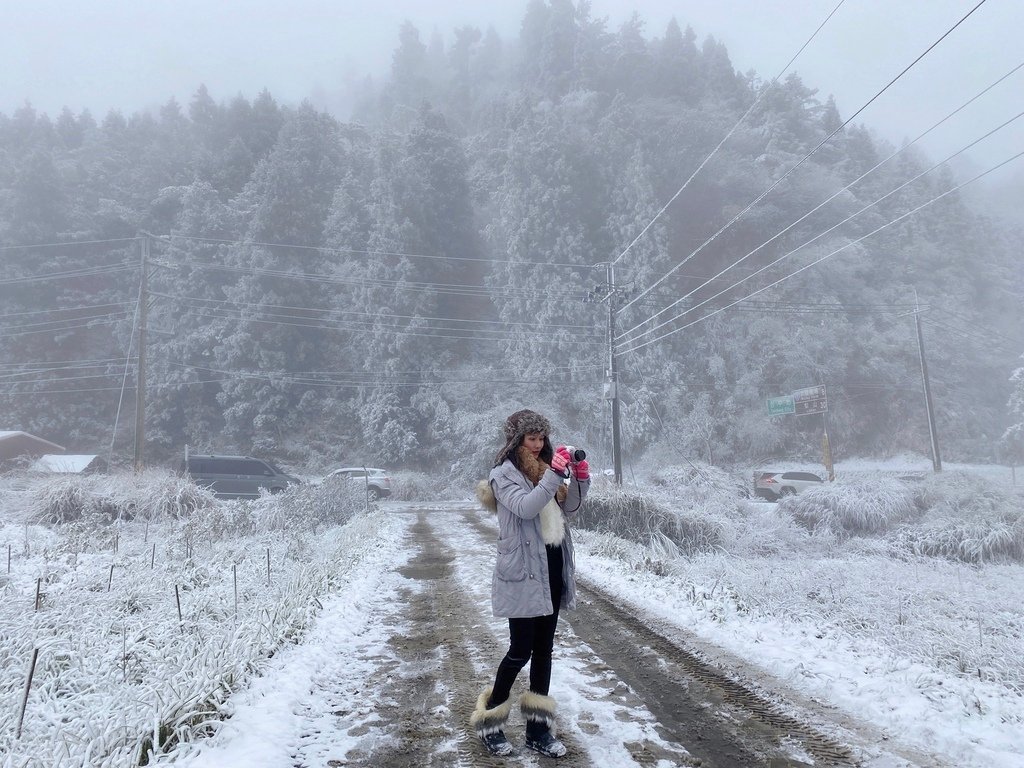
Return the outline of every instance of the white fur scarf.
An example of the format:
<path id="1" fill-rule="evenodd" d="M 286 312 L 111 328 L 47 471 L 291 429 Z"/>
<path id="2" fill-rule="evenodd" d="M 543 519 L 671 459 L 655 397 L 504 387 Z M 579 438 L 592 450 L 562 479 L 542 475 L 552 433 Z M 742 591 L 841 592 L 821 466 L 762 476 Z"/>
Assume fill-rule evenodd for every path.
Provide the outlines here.
<path id="1" fill-rule="evenodd" d="M 564 522 L 562 510 L 553 498 L 543 507 L 540 514 L 542 539 L 546 545 L 560 546 L 564 538 Z"/>

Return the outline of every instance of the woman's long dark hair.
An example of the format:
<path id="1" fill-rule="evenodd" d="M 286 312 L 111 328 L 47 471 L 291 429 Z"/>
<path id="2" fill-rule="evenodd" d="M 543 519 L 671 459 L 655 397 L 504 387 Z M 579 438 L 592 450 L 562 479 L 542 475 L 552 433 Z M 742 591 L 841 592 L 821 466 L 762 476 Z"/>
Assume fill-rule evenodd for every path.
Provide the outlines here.
<path id="1" fill-rule="evenodd" d="M 524 471 L 520 465 L 518 449 L 524 442 L 525 434 L 513 447 L 500 457 L 499 465 L 506 460 L 510 460 L 519 472 Z M 548 436 L 544 434 L 544 441 L 543 446 L 537 458 L 550 466 L 554 451 Z"/>

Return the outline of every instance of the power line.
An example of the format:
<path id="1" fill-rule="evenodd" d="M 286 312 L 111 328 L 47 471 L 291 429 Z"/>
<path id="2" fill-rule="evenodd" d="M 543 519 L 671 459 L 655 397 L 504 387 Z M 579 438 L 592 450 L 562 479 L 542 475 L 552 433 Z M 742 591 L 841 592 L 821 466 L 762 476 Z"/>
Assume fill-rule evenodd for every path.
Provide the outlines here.
<path id="1" fill-rule="evenodd" d="M 981 333 L 963 330 L 930 318 L 924 317 L 923 322 L 932 327 L 948 333 L 952 333 L 970 341 L 976 346 L 984 348 L 990 352 L 1000 354 L 1008 352 L 1016 354 L 1016 348 L 1011 347 L 1009 342 L 1003 341 L 1004 346 L 999 346 L 998 339 L 994 339 Z"/>
<path id="2" fill-rule="evenodd" d="M 442 283 L 406 281 L 399 279 L 387 279 L 349 278 L 306 272 L 289 272 L 281 270 L 271 270 L 253 267 L 239 267 L 198 262 L 181 262 L 175 265 L 160 265 L 169 266 L 191 267 L 202 270 L 234 272 L 263 276 L 300 280 L 324 284 L 387 288 L 410 291 L 424 291 L 447 295 L 472 296 L 491 298 L 502 297 L 519 298 L 541 297 L 566 298 L 566 291 L 543 291 L 532 288 L 514 288 L 492 289 L 485 286 Z"/>
<path id="3" fill-rule="evenodd" d="M 85 323 L 91 320 L 117 316 L 118 315 L 126 314 L 126 310 L 102 312 L 94 315 L 79 317 L 63 318 L 16 324 L 4 327 L 0 327 L 0 332 L 7 330 L 18 330 L 52 326 L 61 323 Z"/>
<path id="4" fill-rule="evenodd" d="M 216 299 L 167 294 L 151 291 L 150 295 L 177 301 L 199 302 L 242 307 L 269 308 L 305 312 L 310 312 L 346 315 L 357 315 L 378 318 L 469 323 L 499 325 L 503 327 L 512 326 L 523 326 L 536 327 L 536 322 L 506 322 L 498 320 L 469 319 L 419 315 L 401 315 L 363 311 L 328 308 L 305 307 Z M 545 328 L 592 329 L 591 325 L 545 323 Z M 303 316 L 293 316 L 301 319 Z"/>
<path id="5" fill-rule="evenodd" d="M 839 2 L 792 57 L 766 87 L 762 89 L 748 109 L 739 119 L 711 152 L 698 166 L 690 176 L 669 200 L 640 232 L 611 263 L 616 265 L 628 251 L 636 244 L 686 188 L 751 113 L 760 102 L 764 95 L 774 87 L 778 80 L 790 67 L 842 5 L 845 0 Z"/>
<path id="6" fill-rule="evenodd" d="M 22 284 L 55 279 L 85 277 L 103 274 L 110 274 L 134 268 L 136 265 L 125 263 L 104 265 L 80 268 L 75 270 L 14 278 L 0 279 L 0 285 Z"/>
<path id="7" fill-rule="evenodd" d="M 1006 342 L 1020 346 L 1024 346 L 1024 340 L 984 327 L 966 317 L 955 312 L 945 307 L 941 307 L 939 311 L 980 332 L 985 338 L 996 337 L 1002 339 Z"/>
<path id="8" fill-rule="evenodd" d="M 731 286 L 687 309 L 671 318 L 641 332 L 622 343 L 630 343 L 650 334 L 723 295 L 744 282 L 766 271 L 790 256 L 839 228 L 868 210 L 956 157 L 1024 115 L 1023 110 L 1014 117 L 942 160 L 903 183 L 822 232 L 752 273 L 738 280 Z M 617 341 L 637 328 L 678 303 L 677 302 L 617 337 Z"/>
<path id="9" fill-rule="evenodd" d="M 63 366 L 67 368 L 96 367 L 106 364 L 115 362 L 119 364 L 125 357 L 116 357 L 114 358 L 96 358 L 81 360 L 39 361 L 15 362 L 4 363 L 0 362 L 0 369 L 7 368 L 23 368 L 27 366 Z"/>
<path id="10" fill-rule="evenodd" d="M 354 377 L 364 375 L 379 378 L 380 373 L 363 369 L 353 370 L 336 370 L 316 371 L 305 370 L 293 371 L 288 371 L 288 375 L 308 377 L 325 376 L 349 376 Z M 394 377 L 398 376 L 419 377 L 426 375 L 437 377 L 439 370 L 431 368 L 424 368 L 399 371 L 389 371 L 388 375 Z M 604 367 L 600 365 L 584 365 L 580 366 L 552 366 L 544 368 L 548 373 L 571 373 L 583 370 L 600 370 Z M 167 365 L 200 369 L 230 375 L 236 371 L 216 369 L 196 364 L 176 361 L 166 361 Z"/>
<path id="11" fill-rule="evenodd" d="M 226 316 L 206 313 L 190 310 L 187 314 L 198 317 L 223 320 L 314 329 L 329 331 L 345 331 L 354 332 L 372 330 L 380 333 L 404 336 L 419 336 L 431 338 L 444 338 L 456 340 L 494 342 L 492 341 L 515 341 L 517 337 L 508 335 L 498 336 L 461 335 L 447 333 L 429 333 L 410 330 L 399 330 L 395 327 L 368 326 L 365 324 L 355 327 L 338 324 L 329 325 L 325 324 L 287 322 L 282 320 L 267 320 L 245 317 L 239 314 Z M 528 337 L 531 343 L 545 343 L 590 345 L 603 344 L 603 341 L 589 341 L 582 339 L 558 339 L 542 337 L 533 334 Z M 233 310 L 212 308 L 210 310 L 228 312 Z M 477 331 L 477 333 L 498 333 L 498 331 Z"/>
<path id="12" fill-rule="evenodd" d="M 429 259 L 498 264 L 510 264 L 518 266 L 532 266 L 574 268 L 596 268 L 591 264 L 568 264 L 564 262 L 538 262 L 519 260 L 506 260 L 399 252 L 379 250 L 335 248 L 288 243 L 222 239 L 174 234 L 166 236 L 172 238 L 219 244 L 315 251 L 322 253 L 330 253 Z M 164 242 L 161 237 L 153 236 L 159 241 Z"/>
<path id="13" fill-rule="evenodd" d="M 0 372 L 0 379 L 12 383 L 22 383 L 15 380 L 20 377 L 53 373 L 74 372 L 83 372 L 98 368 L 108 368 L 113 363 L 109 363 L 101 365 L 74 366 L 43 368 L 30 368 L 19 371 L 12 371 Z M 119 364 L 124 358 L 115 361 Z"/>
<path id="14" fill-rule="evenodd" d="M 120 323 L 131 314 L 127 312 L 122 312 L 120 318 L 110 314 L 111 319 L 95 319 L 84 323 L 53 328 L 43 328 L 32 330 L 9 332 L 0 332 L 0 338 L 9 338 L 40 333 L 62 333 L 68 331 L 82 330 L 104 325 L 108 325 Z"/>
<path id="15" fill-rule="evenodd" d="M 656 342 L 703 321 L 744 300 L 771 288 L 792 277 L 853 246 L 895 224 L 911 216 L 930 205 L 1008 164 L 1021 157 L 1024 152 L 1020 152 L 1013 156 L 936 196 L 922 204 L 860 237 L 803 266 L 770 284 L 756 290 L 724 307 L 715 310 L 691 322 L 634 346 L 621 351 L 620 354 L 632 352 Z"/>
<path id="16" fill-rule="evenodd" d="M 43 383 L 52 384 L 64 382 L 88 380 L 94 379 L 115 378 L 121 375 L 118 371 L 111 373 L 93 374 L 74 376 L 54 377 L 22 381 L 4 381 L 3 383 L 17 386 Z"/>
<path id="17" fill-rule="evenodd" d="M 439 387 L 447 385 L 465 384 L 501 386 L 516 385 L 539 385 L 550 388 L 550 378 L 540 379 L 458 379 L 414 382 L 396 382 L 380 381 L 373 383 L 358 382 L 354 383 L 301 383 L 289 381 L 282 376 L 277 383 L 294 384 L 301 386 L 320 386 L 336 388 L 373 389 L 393 387 Z M 11 391 L 0 391 L 0 396 L 9 397 L 27 395 L 35 396 L 47 394 L 73 394 L 118 391 L 121 387 L 101 387 L 99 388 L 71 388 L 55 390 Z M 221 378 L 161 384 L 153 384 L 146 388 L 158 389 L 171 389 L 197 385 L 231 383 L 234 378 Z M 596 385 L 601 383 L 595 380 L 578 382 L 587 385 Z M 245 374 L 233 373 L 233 377 L 239 376 L 246 378 Z M 135 389 L 130 383 L 125 389 Z M 265 374 L 256 378 L 269 378 Z"/>
<path id="18" fill-rule="evenodd" d="M 64 307 L 53 309 L 38 310 L 19 312 L 12 312 L 0 315 L 0 321 L 10 317 L 33 315 L 82 311 L 92 309 L 108 308 L 112 307 L 127 306 L 133 303 L 132 301 L 87 305 L 81 305 L 70 307 Z"/>
<path id="19" fill-rule="evenodd" d="M 690 291 L 684 296 L 620 334 L 618 339 L 628 335 L 642 325 L 668 311 L 682 301 L 705 287 L 713 280 L 719 279 L 728 272 L 805 220 L 844 192 L 850 189 L 876 170 L 911 147 L 930 133 L 1019 70 L 1024 66 L 1022 62 L 953 111 L 948 114 L 904 146 L 894 152 L 820 203 L 814 208 L 761 244 Z M 948 158 L 942 162 L 947 162 L 1009 123 L 1005 123 Z M 758 270 L 746 277 L 751 277 L 762 270 Z"/>
<path id="20" fill-rule="evenodd" d="M 783 175 L 683 260 L 636 297 L 621 307 L 620 311 L 629 307 L 639 298 L 643 296 L 670 276 L 743 216 L 787 178 L 808 159 L 843 129 L 880 96 L 901 78 L 915 65 L 957 28 L 987 0 L 981 0 L 975 6 L 887 84 L 866 102 L 846 120 L 805 155 Z"/>
<path id="21" fill-rule="evenodd" d="M 121 243 L 138 239 L 134 238 L 124 238 L 104 239 L 81 241 L 58 242 L 18 245 L 0 246 L 0 251 L 20 250 L 25 249 L 48 248 L 98 244 Z"/>
<path id="22" fill-rule="evenodd" d="M 303 385 L 330 385 L 359 386 L 369 384 L 385 383 L 391 385 L 414 386 L 426 383 L 476 383 L 497 381 L 491 376 L 485 377 L 468 377 L 457 379 L 437 378 L 437 371 L 421 371 L 432 375 L 427 379 L 422 377 L 398 379 L 391 375 L 385 377 L 369 372 L 359 372 L 357 376 L 345 378 L 331 377 L 322 378 L 300 376 L 297 372 L 251 371 L 225 370 L 185 363 L 172 362 L 176 367 L 233 377 L 237 377 L 265 379 Z"/>

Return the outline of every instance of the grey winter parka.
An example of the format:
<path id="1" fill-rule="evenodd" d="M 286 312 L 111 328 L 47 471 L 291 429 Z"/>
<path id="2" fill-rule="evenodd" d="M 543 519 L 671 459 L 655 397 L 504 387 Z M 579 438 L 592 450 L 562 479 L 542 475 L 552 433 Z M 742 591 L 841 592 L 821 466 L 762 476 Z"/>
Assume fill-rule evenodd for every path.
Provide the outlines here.
<path id="1" fill-rule="evenodd" d="M 554 612 L 550 590 L 547 555 L 541 531 L 541 509 L 552 500 L 562 481 L 560 475 L 549 469 L 544 473 L 536 487 L 509 459 L 491 470 L 488 479 L 496 501 L 499 530 L 496 564 L 492 580 L 492 608 L 495 616 L 513 618 L 533 617 L 550 615 Z M 576 587 L 574 550 L 568 521 L 575 517 L 590 486 L 590 481 L 572 478 L 565 501 L 560 504 L 565 519 L 563 545 L 563 591 L 561 608 L 571 610 L 576 608 Z"/>

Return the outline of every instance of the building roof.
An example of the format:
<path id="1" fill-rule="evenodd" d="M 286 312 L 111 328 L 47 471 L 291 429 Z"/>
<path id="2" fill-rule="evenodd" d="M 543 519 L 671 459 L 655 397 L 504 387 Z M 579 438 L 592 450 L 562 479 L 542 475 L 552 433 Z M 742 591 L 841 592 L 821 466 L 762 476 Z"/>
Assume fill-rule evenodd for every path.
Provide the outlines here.
<path id="1" fill-rule="evenodd" d="M 40 455 L 46 453 L 55 453 L 62 452 L 66 449 L 60 445 L 23 431 L 5 430 L 0 430 L 0 461 L 14 458 L 24 455 Z"/>
<path id="2" fill-rule="evenodd" d="M 84 471 L 100 457 L 96 454 L 91 455 L 43 455 L 33 463 L 30 469 L 36 471 L 71 473 L 79 473 Z"/>
<path id="3" fill-rule="evenodd" d="M 0 430 L 0 441 L 13 438 L 20 436 L 48 444 L 60 450 L 64 450 L 63 446 L 58 445 L 37 436 L 21 431 Z"/>

